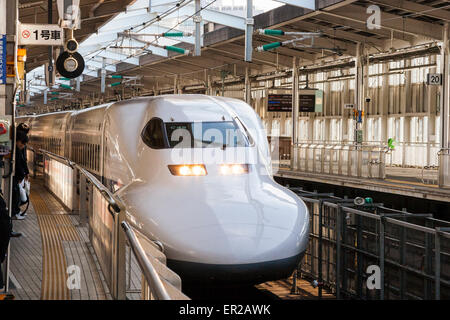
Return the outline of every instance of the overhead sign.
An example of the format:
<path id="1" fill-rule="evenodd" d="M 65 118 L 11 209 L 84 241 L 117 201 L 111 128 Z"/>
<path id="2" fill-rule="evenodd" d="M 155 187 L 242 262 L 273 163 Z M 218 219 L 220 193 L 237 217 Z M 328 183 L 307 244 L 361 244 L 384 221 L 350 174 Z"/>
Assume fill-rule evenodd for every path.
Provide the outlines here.
<path id="1" fill-rule="evenodd" d="M 41 45 L 60 46 L 64 46 L 64 36 L 63 29 L 59 26 L 55 24 L 19 24 L 19 30 L 18 34 L 19 38 L 19 45 Z"/>
<path id="2" fill-rule="evenodd" d="M 299 111 L 302 112 L 315 112 L 316 100 L 316 90 L 312 89 L 306 89 L 304 90 L 300 90 L 299 105 Z"/>
<path id="3" fill-rule="evenodd" d="M 268 97 L 268 112 L 292 112 L 292 95 L 290 94 L 269 94 Z"/>
<path id="4" fill-rule="evenodd" d="M 443 81 L 443 75 L 440 73 L 437 73 L 433 74 L 427 74 L 427 84 L 430 85 L 442 85 Z"/>
<path id="5" fill-rule="evenodd" d="M 344 104 L 344 109 L 354 109 L 355 108 L 354 104 L 350 103 L 346 103 L 348 104 Z"/>
<path id="6" fill-rule="evenodd" d="M 322 112 L 323 108 L 323 91 L 315 89 L 304 89 L 299 91 L 299 112 Z M 268 112 L 292 112 L 292 94 L 268 94 Z"/>
<path id="7" fill-rule="evenodd" d="M 1 35 L 0 38 L 0 84 L 6 84 L 7 68 L 6 48 L 7 43 L 6 39 L 6 35 Z"/>

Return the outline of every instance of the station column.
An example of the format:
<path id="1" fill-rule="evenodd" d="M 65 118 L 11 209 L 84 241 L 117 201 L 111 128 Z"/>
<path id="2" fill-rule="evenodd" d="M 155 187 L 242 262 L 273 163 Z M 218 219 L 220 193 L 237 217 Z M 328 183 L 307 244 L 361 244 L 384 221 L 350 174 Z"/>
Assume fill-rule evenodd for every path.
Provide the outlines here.
<path id="1" fill-rule="evenodd" d="M 443 78 L 441 94 L 441 148 L 450 148 L 450 106 L 450 63 L 449 26 L 448 22 L 444 24 L 443 37 L 443 42 L 441 54 L 441 73 L 443 74 Z"/>
<path id="2" fill-rule="evenodd" d="M 292 140 L 291 163 L 291 168 L 294 169 L 298 166 L 298 157 L 297 153 L 296 148 L 298 141 L 298 129 L 299 107 L 299 81 L 298 66 L 297 57 L 293 57 L 292 81 L 292 129 Z"/>
<path id="3" fill-rule="evenodd" d="M 7 72 L 7 60 L 15 60 L 16 46 L 15 42 L 16 30 L 16 16 L 17 12 L 16 1 L 0 1 L 0 36 L 6 40 L 2 40 L 2 51 L 4 50 L 4 45 L 6 41 L 6 54 L 2 52 L 1 61 L 0 102 L 0 117 L 6 116 L 10 116 L 14 117 L 14 108 L 15 98 L 16 80 L 14 76 L 10 77 L 7 74 L 15 74 L 15 70 L 13 69 Z M 11 177 L 3 179 L 1 186 L 5 201 L 10 209 L 11 207 L 10 195 L 11 193 Z M 4 264 L 2 267 L 3 274 L 1 275 L 5 280 L 5 291 L 7 291 L 9 287 L 8 267 L 9 253 Z M 13 162 L 5 161 L 4 172 L 7 173 L 12 172 Z M 12 157 L 14 160 L 14 144 L 12 147 Z"/>

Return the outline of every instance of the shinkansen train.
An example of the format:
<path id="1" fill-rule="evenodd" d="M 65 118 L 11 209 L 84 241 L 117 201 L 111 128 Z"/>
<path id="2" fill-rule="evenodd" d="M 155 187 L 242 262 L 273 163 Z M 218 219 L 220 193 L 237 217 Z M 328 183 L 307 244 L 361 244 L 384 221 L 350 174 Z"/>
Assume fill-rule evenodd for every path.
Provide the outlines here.
<path id="1" fill-rule="evenodd" d="M 29 144 L 36 150 L 43 149 L 70 159 L 96 175 L 127 207 L 127 220 L 132 226 L 151 239 L 160 241 L 164 246 L 168 266 L 180 275 L 184 282 L 204 280 L 216 283 L 257 283 L 289 277 L 301 260 L 307 247 L 309 229 L 309 213 L 303 201 L 293 193 L 273 180 L 269 146 L 261 120 L 251 107 L 241 100 L 203 95 L 165 95 L 115 102 L 78 111 L 59 112 L 37 116 L 19 118 L 16 123 L 27 122 L 31 127 Z"/>

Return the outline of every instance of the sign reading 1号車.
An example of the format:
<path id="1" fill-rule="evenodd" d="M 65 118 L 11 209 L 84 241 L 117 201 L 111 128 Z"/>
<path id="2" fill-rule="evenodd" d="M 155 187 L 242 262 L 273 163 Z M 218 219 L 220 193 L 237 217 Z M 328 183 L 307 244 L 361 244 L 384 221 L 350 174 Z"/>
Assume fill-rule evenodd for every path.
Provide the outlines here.
<path id="1" fill-rule="evenodd" d="M 19 45 L 41 45 L 60 46 L 64 46 L 64 34 L 62 28 L 55 24 L 19 24 L 19 30 L 18 34 L 19 38 Z"/>
<path id="2" fill-rule="evenodd" d="M 7 43 L 6 39 L 6 35 L 0 35 L 0 84 L 6 84 L 7 67 L 6 66 L 6 47 Z"/>

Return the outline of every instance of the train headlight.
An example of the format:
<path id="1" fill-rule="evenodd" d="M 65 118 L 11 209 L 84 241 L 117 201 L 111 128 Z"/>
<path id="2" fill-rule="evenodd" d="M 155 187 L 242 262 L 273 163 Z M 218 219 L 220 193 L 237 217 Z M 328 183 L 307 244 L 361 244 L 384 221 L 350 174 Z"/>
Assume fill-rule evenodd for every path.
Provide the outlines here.
<path id="1" fill-rule="evenodd" d="M 220 173 L 223 175 L 237 175 L 241 174 L 248 173 L 248 165 L 246 164 L 223 164 L 221 165 L 220 166 Z"/>
<path id="2" fill-rule="evenodd" d="M 179 176 L 205 176 L 207 173 L 205 166 L 202 164 L 188 164 L 186 165 L 169 165 L 168 167 L 172 175 Z"/>

